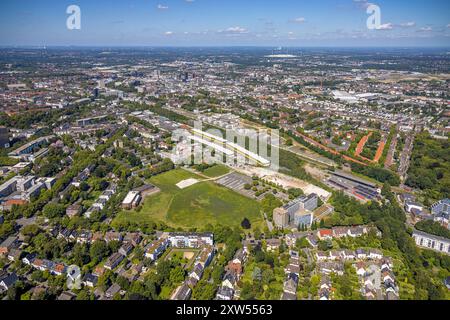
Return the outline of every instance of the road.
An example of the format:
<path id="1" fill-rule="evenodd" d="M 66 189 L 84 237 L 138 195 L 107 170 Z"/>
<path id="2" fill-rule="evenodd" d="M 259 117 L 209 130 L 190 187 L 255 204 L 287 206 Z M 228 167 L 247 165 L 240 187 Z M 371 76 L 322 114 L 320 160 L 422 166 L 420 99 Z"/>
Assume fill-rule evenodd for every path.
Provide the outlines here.
<path id="1" fill-rule="evenodd" d="M 394 163 L 394 159 L 395 151 L 397 147 L 398 141 L 398 125 L 394 136 L 387 155 L 384 166 L 385 166 L 385 169 L 389 169 Z"/>
<path id="2" fill-rule="evenodd" d="M 310 249 L 306 248 L 303 249 L 303 250 L 305 253 L 307 257 L 308 263 L 308 264 L 312 264 L 313 262 L 313 258 L 311 254 Z"/>
<path id="3" fill-rule="evenodd" d="M 262 214 L 264 215 L 264 218 L 267 224 L 269 231 L 272 232 L 274 228 L 273 224 L 272 222 L 268 220 L 266 213 Z"/>
<path id="4" fill-rule="evenodd" d="M 407 177 L 407 173 L 409 169 L 410 164 L 410 160 L 414 144 L 415 137 L 415 133 L 411 133 L 407 138 L 405 144 L 405 145 L 400 157 L 400 163 L 399 167 L 398 172 L 403 181 L 406 181 Z"/>

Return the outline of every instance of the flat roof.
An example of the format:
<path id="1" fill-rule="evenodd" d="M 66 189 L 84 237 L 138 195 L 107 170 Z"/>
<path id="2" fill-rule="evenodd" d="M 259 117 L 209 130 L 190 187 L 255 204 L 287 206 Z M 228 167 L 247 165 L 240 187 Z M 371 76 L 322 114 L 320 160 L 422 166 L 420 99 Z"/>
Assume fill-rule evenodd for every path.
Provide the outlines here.
<path id="1" fill-rule="evenodd" d="M 226 146 L 236 150 L 237 151 L 260 163 L 265 166 L 268 166 L 272 163 L 270 161 L 262 157 L 255 153 L 250 151 L 239 145 L 231 142 L 219 137 L 197 129 L 193 129 L 193 132 L 210 138 L 226 144 Z M 223 151 L 222 152 L 228 154 L 229 150 L 224 148 L 221 149 L 226 150 L 227 150 L 227 152 Z M 203 144 L 207 145 L 212 142 L 208 142 Z M 196 139 L 201 139 L 202 141 L 206 141 L 204 139 L 198 138 Z M 218 150 L 221 146 L 217 146 Z"/>
<path id="2" fill-rule="evenodd" d="M 219 141 L 225 143 L 227 143 L 227 140 L 212 134 L 197 129 L 193 129 L 193 132 L 196 133 L 200 134 Z"/>
<path id="3" fill-rule="evenodd" d="M 198 142 L 205 145 L 212 147 L 216 150 L 221 152 L 229 156 L 232 156 L 234 153 L 231 151 L 221 146 L 209 141 L 203 139 L 195 136 L 190 136 L 187 138 Z"/>
<path id="4" fill-rule="evenodd" d="M 128 193 L 125 199 L 124 199 L 122 203 L 125 204 L 129 204 L 133 202 L 137 195 L 138 197 L 139 193 L 140 192 L 134 191 L 132 191 Z"/>
<path id="5" fill-rule="evenodd" d="M 33 146 L 38 143 L 40 143 L 47 140 L 51 138 L 53 138 L 53 136 L 47 136 L 45 137 L 41 137 L 30 142 L 29 142 L 22 146 L 16 149 L 10 153 L 8 154 L 17 154 L 28 148 Z"/>
<path id="6" fill-rule="evenodd" d="M 413 232 L 413 236 L 416 235 L 422 236 L 425 237 L 439 241 L 447 243 L 450 243 L 450 239 L 443 237 L 434 235 L 424 232 L 420 231 L 415 229 Z"/>
<path id="7" fill-rule="evenodd" d="M 373 188 L 377 188 L 378 190 L 378 186 L 377 185 L 366 180 L 364 180 L 360 178 L 353 175 L 338 171 L 334 172 L 331 172 L 332 175 L 336 176 L 365 185 L 369 186 Z"/>

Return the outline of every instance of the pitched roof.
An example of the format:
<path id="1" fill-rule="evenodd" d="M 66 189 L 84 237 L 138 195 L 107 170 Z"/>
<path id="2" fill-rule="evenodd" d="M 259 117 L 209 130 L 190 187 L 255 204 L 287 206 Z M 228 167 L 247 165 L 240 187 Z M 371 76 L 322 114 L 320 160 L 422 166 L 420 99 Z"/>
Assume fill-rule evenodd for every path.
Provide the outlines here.
<path id="1" fill-rule="evenodd" d="M 322 229 L 320 230 L 319 231 L 320 238 L 321 237 L 331 236 L 330 237 L 333 235 L 333 231 L 330 229 Z"/>

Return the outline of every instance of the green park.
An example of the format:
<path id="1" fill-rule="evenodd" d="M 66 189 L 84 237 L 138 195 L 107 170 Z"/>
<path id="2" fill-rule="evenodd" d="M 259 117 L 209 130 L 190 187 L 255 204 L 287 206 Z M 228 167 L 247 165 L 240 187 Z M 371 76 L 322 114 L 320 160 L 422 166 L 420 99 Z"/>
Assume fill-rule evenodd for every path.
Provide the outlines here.
<path id="1" fill-rule="evenodd" d="M 143 205 L 135 210 L 121 212 L 116 218 L 116 222 L 146 223 L 151 222 L 162 222 L 173 228 L 201 228 L 209 224 L 214 225 L 221 225 L 233 227 L 239 227 L 245 217 L 251 222 L 253 228 L 263 226 L 263 220 L 259 203 L 233 191 L 220 186 L 212 181 L 207 181 L 198 175 L 181 169 L 177 169 L 151 178 L 149 182 L 159 187 L 161 192 L 145 199 Z M 177 188 L 177 183 L 188 179 L 197 179 L 199 182 L 184 189 Z"/>

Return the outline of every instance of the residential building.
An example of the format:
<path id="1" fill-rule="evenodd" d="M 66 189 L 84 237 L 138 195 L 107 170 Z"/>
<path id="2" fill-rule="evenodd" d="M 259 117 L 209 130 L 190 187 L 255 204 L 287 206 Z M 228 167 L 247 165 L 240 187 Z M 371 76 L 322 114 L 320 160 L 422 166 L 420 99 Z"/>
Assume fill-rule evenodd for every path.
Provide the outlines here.
<path id="1" fill-rule="evenodd" d="M 128 256 L 130 253 L 134 248 L 132 244 L 130 243 L 124 243 L 119 250 L 119 253 L 123 255 L 124 256 Z"/>
<path id="2" fill-rule="evenodd" d="M 130 210 L 137 207 L 139 204 L 141 200 L 140 192 L 134 191 L 130 191 L 125 198 L 122 203 L 122 208 L 125 210 Z"/>
<path id="3" fill-rule="evenodd" d="M 68 207 L 67 207 L 66 211 L 66 215 L 71 218 L 72 218 L 81 214 L 82 206 L 78 204 L 75 204 Z"/>
<path id="4" fill-rule="evenodd" d="M 274 251 L 278 250 L 282 243 L 283 242 L 279 239 L 267 239 L 266 241 L 266 245 L 267 251 L 271 252 Z"/>
<path id="5" fill-rule="evenodd" d="M 108 299 L 113 299 L 115 295 L 120 294 L 121 290 L 121 286 L 116 283 L 115 283 L 109 287 L 106 291 L 105 293 L 105 297 Z"/>
<path id="6" fill-rule="evenodd" d="M 185 283 L 184 284 L 177 288 L 171 297 L 170 300 L 189 300 L 190 297 L 192 292 L 191 288 Z"/>
<path id="7" fill-rule="evenodd" d="M 162 253 L 166 250 L 169 245 L 169 240 L 161 238 L 161 239 L 155 241 L 149 245 L 145 253 L 145 257 L 148 258 L 152 259 L 153 261 L 157 260 Z"/>
<path id="8" fill-rule="evenodd" d="M 7 277 L 0 278 L 0 287 L 4 289 L 5 290 L 7 290 L 13 287 L 15 283 L 19 280 L 16 274 L 14 273 L 12 273 L 6 276 Z"/>
<path id="9" fill-rule="evenodd" d="M 88 287 L 93 288 L 95 287 L 98 281 L 98 277 L 92 274 L 89 274 L 89 273 L 85 275 L 83 279 L 83 284 Z"/>
<path id="10" fill-rule="evenodd" d="M 14 236 L 10 236 L 12 237 L 9 237 L 0 244 L 0 255 L 7 255 L 11 249 L 16 248 L 18 244 L 18 238 Z"/>
<path id="11" fill-rule="evenodd" d="M 123 255 L 117 252 L 109 257 L 106 262 L 104 266 L 107 269 L 112 270 L 114 269 L 123 261 L 124 257 Z"/>
<path id="12" fill-rule="evenodd" d="M 168 239 L 172 247 L 189 248 L 199 248 L 205 245 L 213 246 L 214 244 L 213 237 L 213 233 L 170 233 Z"/>
<path id="13" fill-rule="evenodd" d="M 220 287 L 216 294 L 216 300 L 230 301 L 233 300 L 234 296 L 234 290 L 231 288 L 224 286 L 225 287 Z"/>
<path id="14" fill-rule="evenodd" d="M 313 221 L 314 217 L 313 211 L 318 207 L 318 196 L 314 193 L 307 196 L 302 196 L 294 200 L 288 204 L 282 207 L 275 209 L 273 213 L 273 219 L 276 227 L 281 228 L 286 228 L 290 226 L 295 227 L 302 225 L 310 227 Z"/>
<path id="15" fill-rule="evenodd" d="M 9 133 L 9 129 L 3 126 L 1 127 L 0 128 L 0 148 L 5 149 L 9 148 L 10 146 Z"/>
<path id="16" fill-rule="evenodd" d="M 413 235 L 412 235 L 416 243 L 416 245 L 422 248 L 428 249 L 440 252 L 449 255 L 450 253 L 450 239 L 429 234 L 418 230 L 414 230 Z"/>

